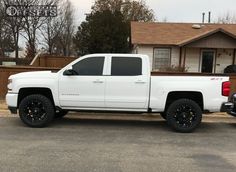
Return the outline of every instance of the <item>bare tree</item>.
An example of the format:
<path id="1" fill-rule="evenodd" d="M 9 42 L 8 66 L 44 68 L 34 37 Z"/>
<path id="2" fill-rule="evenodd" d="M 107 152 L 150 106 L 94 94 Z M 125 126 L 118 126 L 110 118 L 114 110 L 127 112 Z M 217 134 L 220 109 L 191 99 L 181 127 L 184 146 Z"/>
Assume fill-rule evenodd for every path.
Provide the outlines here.
<path id="1" fill-rule="evenodd" d="M 57 5 L 57 17 L 48 17 L 41 27 L 40 26 L 41 35 L 43 39 L 44 45 L 46 48 L 49 54 L 62 54 L 66 56 L 68 56 L 72 54 L 74 30 L 75 27 L 74 22 L 74 11 L 71 2 L 68 0 L 58 1 L 60 0 L 50 0 L 53 1 L 54 5 Z"/>
<path id="2" fill-rule="evenodd" d="M 15 17 L 11 17 L 5 15 L 7 14 L 3 15 L 5 16 L 5 21 L 6 27 L 8 27 L 13 38 L 15 54 L 15 58 L 18 58 L 19 56 L 18 51 L 19 45 L 18 47 L 20 33 L 23 28 L 23 24 L 22 23 L 23 17 L 17 16 L 18 17 L 13 16 Z M 15 0 L 14 2 L 15 4 L 13 5 L 22 5 L 26 2 L 19 0 Z M 12 1 L 10 1 L 4 0 L 5 5 L 12 5 L 10 4 L 8 3 Z"/>
<path id="3" fill-rule="evenodd" d="M 232 13 L 228 12 L 223 15 L 218 17 L 218 18 L 215 22 L 215 23 L 228 24 L 235 24 L 236 22 L 236 15 Z"/>
<path id="4" fill-rule="evenodd" d="M 41 27 L 47 21 L 47 17 L 35 16 L 24 16 L 23 21 L 23 29 L 24 33 L 22 35 L 27 41 L 27 53 L 31 55 L 26 56 L 31 58 L 36 55 L 36 50 L 37 46 L 36 41 L 38 41 L 37 37 Z M 53 5 L 54 0 L 28 0 L 26 6 L 41 5 Z"/>
<path id="5" fill-rule="evenodd" d="M 48 17 L 43 24 L 40 29 L 44 44 L 46 44 L 46 48 L 49 54 L 53 54 L 54 53 L 54 49 L 56 49 L 56 45 L 58 40 L 57 40 L 60 34 L 62 27 L 63 24 L 62 17 L 58 17 L 61 16 L 63 14 L 62 11 L 61 6 L 59 2 L 59 0 L 51 0 L 51 2 L 53 5 L 57 5 L 57 17 Z"/>
<path id="6" fill-rule="evenodd" d="M 68 0 L 66 0 L 62 5 L 62 15 L 60 15 L 60 20 L 62 23 L 61 27 L 62 26 L 60 30 L 61 30 L 59 34 L 56 39 L 60 42 L 57 43 L 59 43 L 58 48 L 61 47 L 64 56 L 70 56 L 73 46 L 73 38 L 75 29 L 74 20 L 74 11 L 71 2 Z"/>
<path id="7" fill-rule="evenodd" d="M 4 46 L 4 36 L 3 36 L 5 32 L 4 25 L 5 25 L 4 14 L 4 5 L 1 1 L 0 3 L 0 56 L 3 56 L 4 54 L 5 47 Z"/>
<path id="8" fill-rule="evenodd" d="M 33 16 L 35 17 L 28 16 L 24 16 L 24 18 L 23 23 L 24 21 L 23 27 L 24 33 L 22 35 L 27 41 L 27 57 L 28 57 L 32 58 L 36 53 L 36 33 L 38 29 L 39 29 L 42 24 L 41 19 L 41 17 Z M 32 0 L 32 1 L 27 3 L 27 6 L 34 5 L 38 5 L 40 3 L 39 0 Z"/>

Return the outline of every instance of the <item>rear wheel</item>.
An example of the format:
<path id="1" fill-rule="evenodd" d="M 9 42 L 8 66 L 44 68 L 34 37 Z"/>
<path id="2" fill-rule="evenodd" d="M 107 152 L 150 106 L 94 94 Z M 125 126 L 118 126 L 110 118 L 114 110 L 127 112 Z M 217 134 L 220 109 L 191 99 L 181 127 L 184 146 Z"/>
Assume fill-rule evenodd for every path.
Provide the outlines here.
<path id="1" fill-rule="evenodd" d="M 189 99 L 180 99 L 175 101 L 168 107 L 167 114 L 167 121 L 170 126 L 175 130 L 179 132 L 188 133 L 186 132 L 191 132 L 197 128 L 201 122 L 202 118 L 202 111 L 198 104 L 195 102 Z"/>
<path id="2" fill-rule="evenodd" d="M 47 125 L 53 120 L 55 112 L 54 107 L 50 99 L 42 95 L 34 94 L 35 95 L 30 95 L 24 98 L 21 102 L 19 106 L 19 115 L 22 121 L 27 125 L 31 127 L 43 127 Z"/>

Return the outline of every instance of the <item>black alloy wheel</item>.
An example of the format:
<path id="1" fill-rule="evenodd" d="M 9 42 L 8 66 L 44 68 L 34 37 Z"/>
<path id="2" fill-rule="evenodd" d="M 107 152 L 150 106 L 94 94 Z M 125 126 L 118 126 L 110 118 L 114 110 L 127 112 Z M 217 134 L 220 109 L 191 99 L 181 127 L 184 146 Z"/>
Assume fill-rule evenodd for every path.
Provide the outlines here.
<path id="1" fill-rule="evenodd" d="M 201 122 L 202 118 L 202 111 L 198 104 L 195 102 L 189 99 L 181 99 L 174 101 L 169 107 L 167 111 L 167 121 L 170 126 L 175 130 L 179 132 L 188 133 L 186 132 L 191 132 L 196 129 Z"/>
<path id="2" fill-rule="evenodd" d="M 50 99 L 42 95 L 34 94 L 35 95 L 30 95 L 24 98 L 21 102 L 19 106 L 19 114 L 22 121 L 27 125 L 31 127 L 43 127 L 47 125 L 51 122 L 54 117 L 55 111 L 54 112 L 54 107 Z"/>

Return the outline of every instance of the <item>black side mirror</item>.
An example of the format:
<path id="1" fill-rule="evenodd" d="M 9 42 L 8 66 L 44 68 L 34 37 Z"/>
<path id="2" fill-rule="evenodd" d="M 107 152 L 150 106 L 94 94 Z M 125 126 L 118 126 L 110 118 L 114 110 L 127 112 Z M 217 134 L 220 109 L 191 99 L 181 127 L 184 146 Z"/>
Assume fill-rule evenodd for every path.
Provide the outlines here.
<path id="1" fill-rule="evenodd" d="M 63 73 L 63 75 L 68 76 L 78 75 L 78 73 L 72 69 L 67 69 L 69 70 L 65 70 Z"/>

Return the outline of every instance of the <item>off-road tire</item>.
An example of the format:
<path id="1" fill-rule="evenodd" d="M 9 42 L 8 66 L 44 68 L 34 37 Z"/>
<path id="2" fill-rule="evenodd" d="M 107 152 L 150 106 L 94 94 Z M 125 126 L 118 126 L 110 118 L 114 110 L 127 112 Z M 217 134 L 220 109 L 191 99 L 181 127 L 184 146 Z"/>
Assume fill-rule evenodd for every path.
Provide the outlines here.
<path id="1" fill-rule="evenodd" d="M 195 101 L 188 99 L 180 99 L 175 101 L 168 107 L 167 112 L 167 122 L 169 126 L 173 129 L 178 132 L 187 133 L 194 131 L 200 124 L 202 119 L 202 111 L 200 107 Z"/>
<path id="2" fill-rule="evenodd" d="M 21 120 L 28 126 L 38 128 L 44 127 L 48 125 L 54 118 L 55 110 L 53 105 L 50 99 L 42 95 L 38 94 L 34 94 L 26 97 L 20 102 L 19 109 L 19 115 Z"/>

